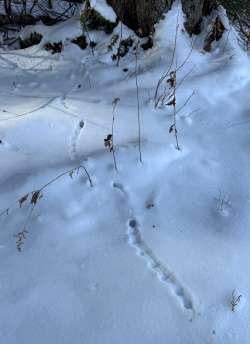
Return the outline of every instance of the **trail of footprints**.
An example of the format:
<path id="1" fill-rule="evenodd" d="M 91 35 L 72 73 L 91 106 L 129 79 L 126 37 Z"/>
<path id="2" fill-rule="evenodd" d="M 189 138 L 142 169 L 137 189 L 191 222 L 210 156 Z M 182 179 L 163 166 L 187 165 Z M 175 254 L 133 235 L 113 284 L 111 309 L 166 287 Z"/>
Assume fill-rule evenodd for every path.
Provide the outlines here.
<path id="1" fill-rule="evenodd" d="M 78 152 L 77 153 L 78 142 L 80 138 L 81 133 L 85 125 L 84 121 L 82 120 L 78 122 L 74 130 L 73 134 L 70 139 L 69 146 L 69 152 L 70 158 L 71 160 L 75 160 L 79 159 Z"/>
<path id="2" fill-rule="evenodd" d="M 181 304 L 186 310 L 194 312 L 194 307 L 191 295 L 189 293 L 181 283 L 176 277 L 172 271 L 159 260 L 155 254 L 147 245 L 143 239 L 140 229 L 140 225 L 136 219 L 135 215 L 130 209 L 129 213 L 128 226 L 128 243 L 135 249 L 138 256 L 140 256 L 146 260 L 148 268 L 155 272 L 160 281 L 168 286 L 173 292 L 179 300 Z M 78 122 L 70 139 L 69 148 L 69 152 L 71 160 L 75 160 L 79 159 L 77 148 L 79 139 L 82 131 L 85 125 L 83 120 Z M 129 196 L 121 183 L 113 183 L 113 187 L 119 191 L 127 201 L 128 205 L 129 205 Z"/>
<path id="3" fill-rule="evenodd" d="M 156 274 L 160 281 L 173 291 L 174 295 L 178 298 L 180 303 L 184 309 L 189 311 L 194 312 L 194 307 L 191 295 L 189 293 L 173 273 L 159 260 L 155 254 L 147 245 L 143 239 L 140 229 L 140 226 L 136 218 L 130 209 L 130 217 L 128 221 L 128 241 L 131 246 L 135 249 L 138 256 L 140 256 L 146 260 L 148 268 L 152 270 Z M 113 183 L 113 187 L 119 190 L 129 203 L 129 197 L 127 193 L 122 184 L 118 183 Z"/>

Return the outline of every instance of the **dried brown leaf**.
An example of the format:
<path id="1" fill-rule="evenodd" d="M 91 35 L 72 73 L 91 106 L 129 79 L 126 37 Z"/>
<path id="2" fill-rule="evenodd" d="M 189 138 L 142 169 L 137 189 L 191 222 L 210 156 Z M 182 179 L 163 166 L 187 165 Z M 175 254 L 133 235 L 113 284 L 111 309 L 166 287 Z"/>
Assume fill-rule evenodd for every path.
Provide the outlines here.
<path id="1" fill-rule="evenodd" d="M 18 200 L 18 202 L 21 209 L 22 205 L 22 204 L 26 202 L 29 196 L 29 193 L 25 195 Z"/>
<path id="2" fill-rule="evenodd" d="M 35 191 L 34 191 L 32 195 L 31 202 L 31 204 L 36 205 L 36 204 L 38 201 L 42 196 L 41 191 L 39 190 Z"/>

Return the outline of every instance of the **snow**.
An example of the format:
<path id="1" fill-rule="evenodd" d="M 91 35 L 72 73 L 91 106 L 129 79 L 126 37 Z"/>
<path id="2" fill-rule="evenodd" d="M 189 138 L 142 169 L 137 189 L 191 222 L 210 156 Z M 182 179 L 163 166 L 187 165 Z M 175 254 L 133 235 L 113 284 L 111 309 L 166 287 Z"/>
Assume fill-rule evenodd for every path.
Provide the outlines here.
<path id="1" fill-rule="evenodd" d="M 99 13 L 106 19 L 111 22 L 115 23 L 117 19 L 117 17 L 114 11 L 111 6 L 108 5 L 105 0 L 90 0 L 90 4 L 92 8 L 93 8 Z"/>
<path id="2" fill-rule="evenodd" d="M 167 68 L 172 58 L 178 5 L 175 5 L 163 21 L 157 24 L 154 48 L 145 52 L 140 48 L 138 54 L 138 74 L 142 131 L 142 163 L 139 162 L 135 68 L 135 56 L 132 50 L 122 59 L 118 68 L 111 57 L 115 50 L 108 51 L 110 36 L 97 32 L 90 32 L 91 39 L 97 42 L 93 57 L 90 49 L 83 51 L 69 41 L 80 31 L 77 18 L 48 29 L 40 45 L 23 50 L 0 53 L 0 109 L 0 159 L 1 163 L 0 186 L 0 209 L 4 210 L 12 204 L 8 215 L 1 216 L 0 249 L 0 343 L 9 344 L 36 343 L 74 343 L 99 344 L 156 343 L 193 344 L 208 343 L 247 344 L 249 340 L 250 289 L 249 252 L 250 205 L 249 118 L 250 65 L 248 56 L 239 48 L 233 28 L 216 44 L 211 53 L 203 53 L 202 43 L 205 33 L 192 42 L 187 34 L 179 30 L 176 51 L 177 66 L 186 60 L 185 65 L 177 73 L 177 84 L 186 77 L 177 91 L 177 109 L 182 107 L 190 95 L 195 93 L 177 115 L 177 127 L 181 150 L 176 150 L 174 137 L 169 128 L 173 120 L 172 107 L 161 106 L 155 109 L 153 98 L 158 79 Z M 85 165 L 93 183 L 93 188 L 83 170 L 70 177 L 67 173 L 44 189 L 42 195 L 29 219 L 31 206 L 27 200 L 20 208 L 15 202 L 27 193 L 38 189 L 61 174 L 80 165 Z M 111 133 L 113 101 L 117 97 L 121 98 L 115 109 L 114 142 L 118 171 L 114 169 L 112 155 L 104 145 L 104 139 Z M 43 44 L 49 36 L 65 42 L 63 53 L 52 55 L 43 49 Z M 17 252 L 14 235 L 21 231 L 28 217 L 27 234 L 21 252 Z M 233 290 L 242 297 L 233 313 L 230 305 Z M 133 33 L 124 27 L 124 39 Z M 223 22 L 229 27 L 222 9 Z M 179 16 L 180 29 L 183 25 L 183 18 Z M 42 26 L 37 25 L 36 31 L 43 30 Z"/>
<path id="3" fill-rule="evenodd" d="M 82 29 L 80 21 L 79 16 L 75 16 L 64 22 L 60 23 L 55 26 L 45 26 L 42 24 L 37 24 L 32 26 L 28 26 L 22 29 L 21 36 L 22 39 L 28 38 L 32 32 L 40 33 L 43 37 L 42 43 L 53 42 L 58 42 L 62 41 L 65 44 L 67 44 L 67 41 L 81 35 L 82 33 Z"/>

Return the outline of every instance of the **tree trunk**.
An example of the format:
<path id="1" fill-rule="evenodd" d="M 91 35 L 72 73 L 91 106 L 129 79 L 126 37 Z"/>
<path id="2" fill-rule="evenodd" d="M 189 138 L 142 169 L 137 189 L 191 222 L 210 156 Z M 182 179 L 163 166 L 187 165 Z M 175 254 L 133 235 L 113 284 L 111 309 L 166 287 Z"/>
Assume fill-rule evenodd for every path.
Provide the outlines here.
<path id="1" fill-rule="evenodd" d="M 118 17 L 121 21 L 133 30 L 139 33 L 143 36 L 149 35 L 153 30 L 153 26 L 159 19 L 164 12 L 169 10 L 172 4 L 173 0 L 107 0 L 107 3 L 112 6 Z"/>
<path id="2" fill-rule="evenodd" d="M 186 21 L 184 25 L 189 34 L 199 34 L 201 30 L 201 25 L 203 16 L 210 14 L 212 10 L 215 6 L 217 1 L 213 0 L 182 0 L 182 7 L 183 11 L 186 16 Z"/>
<path id="3" fill-rule="evenodd" d="M 107 3 L 112 6 L 118 17 L 121 21 L 133 30 L 140 33 L 143 37 L 149 35 L 153 30 L 154 24 L 159 20 L 163 13 L 169 10 L 174 0 L 107 0 Z M 185 29 L 191 34 L 199 34 L 203 15 L 209 14 L 214 7 L 217 0 L 182 0 L 183 11 L 186 16 Z"/>

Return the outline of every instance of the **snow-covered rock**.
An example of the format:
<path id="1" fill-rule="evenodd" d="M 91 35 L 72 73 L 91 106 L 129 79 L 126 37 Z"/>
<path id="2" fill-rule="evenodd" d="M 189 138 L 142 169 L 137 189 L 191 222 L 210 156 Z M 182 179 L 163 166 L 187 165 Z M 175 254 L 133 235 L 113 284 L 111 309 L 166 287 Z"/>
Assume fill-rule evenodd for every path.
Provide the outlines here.
<path id="1" fill-rule="evenodd" d="M 99 13 L 107 20 L 113 23 L 115 23 L 117 19 L 117 17 L 111 6 L 108 5 L 106 1 L 107 0 L 90 0 L 90 4 L 93 9 L 94 9 Z"/>

